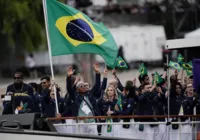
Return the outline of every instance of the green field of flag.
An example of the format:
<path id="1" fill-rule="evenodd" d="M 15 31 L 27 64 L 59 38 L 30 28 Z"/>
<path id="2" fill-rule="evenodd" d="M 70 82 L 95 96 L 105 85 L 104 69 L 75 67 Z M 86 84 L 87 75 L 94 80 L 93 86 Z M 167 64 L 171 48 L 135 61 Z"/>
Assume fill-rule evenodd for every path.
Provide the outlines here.
<path id="1" fill-rule="evenodd" d="M 55 0 L 46 0 L 47 22 L 49 34 L 49 40 L 50 40 L 52 56 L 56 56 L 70 54 L 91 53 L 100 55 L 105 60 L 106 64 L 110 65 L 114 65 L 118 52 L 118 48 L 116 43 L 108 29 L 102 24 L 99 24 L 94 22 L 87 16 L 81 12 L 73 8 Z"/>
<path id="2" fill-rule="evenodd" d="M 176 69 L 180 72 L 181 71 L 181 67 L 179 63 L 174 62 L 170 61 L 169 64 L 170 67 Z"/>
<path id="3" fill-rule="evenodd" d="M 145 67 L 144 63 L 142 63 L 138 71 L 141 76 L 145 76 L 143 75 L 148 74 L 146 67 Z"/>
<path id="4" fill-rule="evenodd" d="M 184 70 L 192 70 L 193 66 L 192 68 L 192 63 L 191 62 L 187 63 L 183 62 L 182 67 Z"/>
<path id="5" fill-rule="evenodd" d="M 184 62 L 184 57 L 180 54 L 178 54 L 177 60 L 179 64 L 182 64 L 183 60 Z"/>
<path id="6" fill-rule="evenodd" d="M 154 75 L 155 78 L 154 79 L 157 85 L 158 84 L 159 84 L 163 82 L 163 79 L 156 71 Z"/>
<path id="7" fill-rule="evenodd" d="M 116 67 L 121 68 L 127 69 L 128 67 L 125 61 L 119 56 L 120 57 L 117 57 L 115 64 Z"/>

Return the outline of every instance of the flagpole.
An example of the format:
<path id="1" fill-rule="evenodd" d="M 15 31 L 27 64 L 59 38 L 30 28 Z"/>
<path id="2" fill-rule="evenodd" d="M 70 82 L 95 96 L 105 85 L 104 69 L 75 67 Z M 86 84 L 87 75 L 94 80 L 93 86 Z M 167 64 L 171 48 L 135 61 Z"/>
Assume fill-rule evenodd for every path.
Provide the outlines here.
<path id="1" fill-rule="evenodd" d="M 43 4 L 43 9 L 45 22 L 45 26 L 47 38 L 48 48 L 49 55 L 50 65 L 52 79 L 53 82 L 55 80 L 53 68 L 52 58 L 51 47 L 49 36 L 48 25 L 47 13 L 46 4 L 46 0 L 42 0 Z M 58 107 L 57 94 L 55 85 L 53 86 L 55 99 L 56 109 L 56 110 L 57 115 L 59 112 Z"/>
<path id="2" fill-rule="evenodd" d="M 168 100 L 167 105 L 168 103 L 168 112 L 167 116 L 168 115 L 167 120 L 169 123 L 170 109 L 170 89 L 169 91 L 170 87 L 170 83 L 169 72 L 169 66 L 168 68 L 169 62 L 169 53 L 167 50 L 166 60 L 167 58 L 167 88 Z M 170 135 L 169 130 L 170 130 L 168 126 L 168 140 L 170 139 Z M 168 51 L 168 47 L 167 45 L 167 49 Z"/>

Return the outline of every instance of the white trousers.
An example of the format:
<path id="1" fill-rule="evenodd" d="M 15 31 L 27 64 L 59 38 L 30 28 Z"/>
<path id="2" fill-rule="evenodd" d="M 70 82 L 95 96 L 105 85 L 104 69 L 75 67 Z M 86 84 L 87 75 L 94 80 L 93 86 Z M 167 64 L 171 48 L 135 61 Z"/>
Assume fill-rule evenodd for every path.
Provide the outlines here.
<path id="1" fill-rule="evenodd" d="M 192 140 L 192 126 L 189 124 L 182 124 L 184 125 L 179 125 L 179 128 L 175 130 L 173 128 L 172 130 L 172 125 L 168 126 L 171 128 L 169 128 L 170 132 L 170 140 Z M 187 119 L 186 121 L 188 121 Z"/>
<path id="2" fill-rule="evenodd" d="M 166 124 L 159 124 L 159 126 L 155 127 L 154 136 L 155 136 L 155 140 L 167 140 L 167 129 Z"/>
<path id="3" fill-rule="evenodd" d="M 150 140 L 155 140 L 154 131 L 155 131 L 155 127 L 150 127 L 150 125 L 148 124 L 144 124 L 144 130 L 143 131 L 139 131 L 139 125 L 138 124 L 136 125 L 135 126 L 136 133 L 135 131 L 136 137 L 137 139 Z"/>
<path id="4" fill-rule="evenodd" d="M 72 126 L 66 126 L 66 133 L 68 134 L 72 134 L 76 133 L 76 126 L 74 125 Z M 66 124 L 76 124 L 76 121 L 72 119 L 67 119 L 65 120 Z"/>
<path id="5" fill-rule="evenodd" d="M 94 125 L 81 125 L 80 128 L 80 134 L 85 134 L 94 135 L 98 135 L 97 126 L 97 124 L 96 126 L 94 121 Z M 80 123 L 84 123 L 84 121 L 80 121 Z"/>
<path id="6" fill-rule="evenodd" d="M 111 132 L 108 132 L 107 129 L 108 125 L 106 124 L 104 125 L 102 125 L 101 134 L 102 136 L 115 137 L 119 137 L 121 132 L 120 133 L 121 129 L 121 125 L 119 124 L 112 125 L 112 129 Z"/>
<path id="7" fill-rule="evenodd" d="M 113 126 L 115 125 L 112 125 L 112 128 L 111 132 L 107 132 L 107 125 L 105 124 L 106 125 L 102 125 L 101 132 L 101 136 L 113 137 L 114 135 L 114 127 Z"/>
<path id="8" fill-rule="evenodd" d="M 72 134 L 76 132 L 76 126 L 71 126 L 65 125 L 67 126 L 57 126 L 55 127 L 58 133 L 67 134 Z M 75 124 L 76 123 L 75 120 L 71 119 L 67 119 L 65 120 L 66 124 Z"/>
<path id="9" fill-rule="evenodd" d="M 119 135 L 120 138 L 124 138 L 135 139 L 136 138 L 136 134 L 135 125 L 134 124 L 130 124 L 130 127 L 128 128 L 123 128 L 123 125 L 121 125 L 121 127 L 119 131 L 120 132 Z M 131 118 L 130 122 L 134 122 L 133 118 L 132 120 Z M 122 121 L 123 123 L 123 120 Z"/>

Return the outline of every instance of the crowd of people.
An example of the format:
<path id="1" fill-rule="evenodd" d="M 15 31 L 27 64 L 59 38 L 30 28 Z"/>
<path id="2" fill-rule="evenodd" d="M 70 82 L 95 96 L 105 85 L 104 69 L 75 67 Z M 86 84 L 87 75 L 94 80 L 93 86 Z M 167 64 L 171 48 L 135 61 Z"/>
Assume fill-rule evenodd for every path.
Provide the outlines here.
<path id="1" fill-rule="evenodd" d="M 200 99 L 195 91 L 193 87 L 193 76 L 183 78 L 179 78 L 179 73 L 176 69 L 173 75 L 170 76 L 170 83 L 167 83 L 167 76 L 166 71 L 159 75 L 163 78 L 162 83 L 156 83 L 155 76 L 150 77 L 150 76 L 146 74 L 137 76 L 131 80 L 127 80 L 124 86 L 120 81 L 120 77 L 118 77 L 115 69 L 112 70 L 113 79 L 107 79 L 108 71 L 106 67 L 103 72 L 100 73 L 99 66 L 96 62 L 93 67 L 96 74 L 93 87 L 85 81 L 81 80 L 81 77 L 74 75 L 74 71 L 72 66 L 69 66 L 67 70 L 66 84 L 67 92 L 63 98 L 60 94 L 60 89 L 58 85 L 51 81 L 50 76 L 45 76 L 41 78 L 41 84 L 33 83 L 27 84 L 23 82 L 23 74 L 19 72 L 15 73 L 14 78 L 14 83 L 8 86 L 3 104 L 4 106 L 3 114 L 9 114 L 30 113 L 37 112 L 41 113 L 43 117 L 54 117 L 61 118 L 59 117 L 84 116 L 119 116 L 119 118 L 95 119 L 89 119 L 81 120 L 82 123 L 98 123 L 96 122 L 107 123 L 104 125 L 82 125 L 80 128 L 80 133 L 115 137 L 130 138 L 136 138 L 152 140 L 163 140 L 167 138 L 167 133 L 170 133 L 170 139 L 176 140 L 180 137 L 183 140 L 188 140 L 192 139 L 192 126 L 189 122 L 193 119 L 188 117 L 180 118 L 170 118 L 169 120 L 166 118 L 156 118 L 156 115 L 189 115 L 200 114 Z M 118 124 L 112 125 L 108 122 L 162 122 L 162 124 Z M 121 116 L 126 116 L 129 115 L 136 115 L 143 116 L 148 115 L 155 116 L 155 118 L 142 118 L 132 119 L 120 117 Z M 66 126 L 65 129 L 66 133 L 76 133 L 75 126 Z M 186 125 L 170 124 L 170 122 L 188 122 Z M 75 123 L 77 121 L 68 119 L 64 122 L 68 124 Z M 55 96 L 57 98 L 59 113 L 56 112 Z M 138 79 L 140 83 L 140 86 L 136 86 L 136 82 Z M 167 92 L 168 84 L 170 88 L 169 93 Z M 169 102 L 170 104 L 168 110 L 168 98 L 170 98 Z M 103 79 L 101 83 L 101 75 L 103 75 Z M 179 131 L 181 131 L 181 135 L 177 135 Z M 57 96 L 53 95 L 56 93 Z"/>

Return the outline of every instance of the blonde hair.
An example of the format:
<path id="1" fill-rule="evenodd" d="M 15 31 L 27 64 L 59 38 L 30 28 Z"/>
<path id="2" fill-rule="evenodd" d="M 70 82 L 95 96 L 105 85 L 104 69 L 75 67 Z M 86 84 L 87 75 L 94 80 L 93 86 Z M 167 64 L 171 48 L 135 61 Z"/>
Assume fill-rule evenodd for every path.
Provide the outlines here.
<path id="1" fill-rule="evenodd" d="M 113 88 L 114 92 L 114 98 L 117 99 L 117 90 L 113 87 L 115 86 L 109 85 L 108 86 L 104 94 L 104 100 L 108 100 L 108 88 Z"/>

